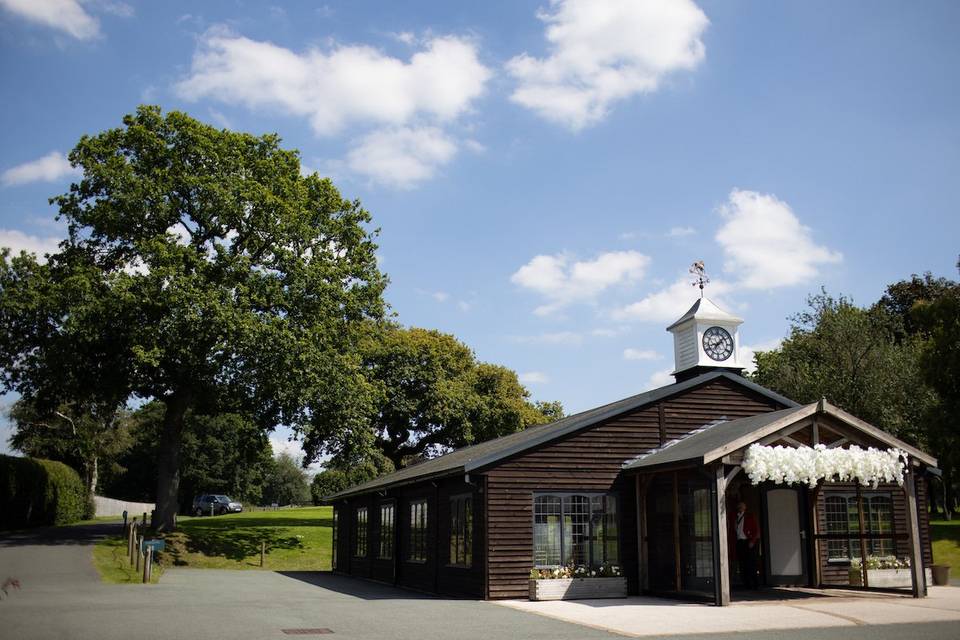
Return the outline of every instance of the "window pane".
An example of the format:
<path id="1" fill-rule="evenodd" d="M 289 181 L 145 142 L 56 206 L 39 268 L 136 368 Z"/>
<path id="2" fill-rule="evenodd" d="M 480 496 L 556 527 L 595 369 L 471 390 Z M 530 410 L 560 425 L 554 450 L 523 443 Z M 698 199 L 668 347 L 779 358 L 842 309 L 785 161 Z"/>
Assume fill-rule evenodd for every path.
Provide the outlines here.
<path id="1" fill-rule="evenodd" d="M 561 564 L 561 500 L 559 496 L 541 495 L 534 498 L 534 565 L 539 566 L 555 566 Z"/>
<path id="2" fill-rule="evenodd" d="M 609 564 L 619 564 L 619 539 L 617 509 L 616 498 L 613 496 L 605 496 L 606 504 L 606 508 L 604 530 L 605 550 L 604 561 Z"/>
<path id="3" fill-rule="evenodd" d="M 563 497 L 563 554 L 564 564 L 583 565 L 588 565 L 590 518 L 590 500 L 588 496 L 578 495 Z"/>
<path id="4" fill-rule="evenodd" d="M 842 496 L 828 496 L 825 501 L 826 533 L 841 534 L 849 533 L 847 498 Z M 850 546 L 848 540 L 827 540 L 828 559 L 850 559 Z"/>

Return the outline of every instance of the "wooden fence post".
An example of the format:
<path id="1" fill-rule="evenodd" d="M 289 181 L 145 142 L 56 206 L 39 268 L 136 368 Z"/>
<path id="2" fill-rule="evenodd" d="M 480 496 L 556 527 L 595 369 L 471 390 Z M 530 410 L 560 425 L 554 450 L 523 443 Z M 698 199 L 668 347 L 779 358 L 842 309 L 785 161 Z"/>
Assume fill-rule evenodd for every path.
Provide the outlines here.
<path id="1" fill-rule="evenodd" d="M 142 554 L 142 550 L 141 552 L 143 541 L 143 536 L 138 536 L 138 539 L 136 541 L 136 563 L 135 570 L 138 571 L 140 570 L 140 565 Z"/>
<path id="2" fill-rule="evenodd" d="M 152 566 L 152 546 L 148 546 L 146 550 L 145 560 L 143 570 L 143 583 L 149 583 L 151 578 Z"/>
<path id="3" fill-rule="evenodd" d="M 261 541 L 260 558 L 260 567 L 263 567 L 264 565 L 265 545 L 265 541 Z"/>

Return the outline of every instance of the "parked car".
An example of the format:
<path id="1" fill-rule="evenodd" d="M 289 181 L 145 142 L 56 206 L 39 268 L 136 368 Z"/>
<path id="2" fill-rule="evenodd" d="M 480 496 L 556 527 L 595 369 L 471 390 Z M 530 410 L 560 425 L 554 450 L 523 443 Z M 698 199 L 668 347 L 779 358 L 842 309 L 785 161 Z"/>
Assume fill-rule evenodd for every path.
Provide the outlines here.
<path id="1" fill-rule="evenodd" d="M 224 495 L 206 494 L 194 498 L 191 511 L 194 515 L 198 516 L 214 514 L 221 515 L 228 513 L 238 513 L 244 511 L 241 503 L 232 501 L 229 497 Z"/>

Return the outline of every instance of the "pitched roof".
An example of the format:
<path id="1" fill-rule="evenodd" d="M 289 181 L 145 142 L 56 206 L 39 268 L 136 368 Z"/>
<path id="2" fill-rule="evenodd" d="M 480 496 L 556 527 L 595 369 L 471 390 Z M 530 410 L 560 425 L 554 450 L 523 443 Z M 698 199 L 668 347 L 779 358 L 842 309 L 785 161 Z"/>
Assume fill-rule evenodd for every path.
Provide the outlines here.
<path id="1" fill-rule="evenodd" d="M 625 470 L 650 470 L 654 468 L 685 464 L 707 464 L 810 416 L 817 414 L 830 415 L 858 431 L 893 448 L 901 449 L 917 461 L 930 466 L 936 466 L 937 460 L 924 452 L 822 400 L 815 403 L 728 421 L 720 421 L 706 425 L 647 454 L 642 455 L 624 465 Z"/>
<path id="2" fill-rule="evenodd" d="M 624 465 L 624 469 L 630 470 L 647 469 L 688 462 L 703 463 L 705 455 L 725 445 L 733 442 L 781 419 L 792 417 L 806 408 L 795 406 L 786 409 L 728 421 L 719 421 L 711 423 L 678 439 L 668 442 L 664 446 L 642 455 Z"/>
<path id="3" fill-rule="evenodd" d="M 742 323 L 742 319 L 725 311 L 708 298 L 698 298 L 686 313 L 665 329 L 669 331 L 691 319 L 709 320 Z"/>
<path id="4" fill-rule="evenodd" d="M 560 438 L 619 415 L 720 378 L 729 380 L 788 407 L 797 407 L 796 403 L 741 376 L 725 371 L 714 371 L 677 383 L 655 389 L 561 419 L 552 423 L 530 427 L 522 431 L 484 442 L 461 448 L 439 457 L 395 471 L 324 498 L 329 501 L 379 490 L 389 486 L 396 486 L 429 479 L 471 472 L 486 467 L 506 458 Z"/>

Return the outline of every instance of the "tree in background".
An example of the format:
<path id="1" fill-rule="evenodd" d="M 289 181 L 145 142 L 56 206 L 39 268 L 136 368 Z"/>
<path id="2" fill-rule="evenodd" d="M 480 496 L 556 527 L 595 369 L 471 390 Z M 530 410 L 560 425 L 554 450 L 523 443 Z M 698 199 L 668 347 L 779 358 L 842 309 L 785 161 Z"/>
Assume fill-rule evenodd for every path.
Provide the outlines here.
<path id="1" fill-rule="evenodd" d="M 949 518 L 957 503 L 957 484 L 960 479 L 960 431 L 957 427 L 957 417 L 960 413 L 960 283 L 948 281 L 937 281 L 939 286 L 930 294 L 916 299 L 910 307 L 910 316 L 918 333 L 925 337 L 920 363 L 925 382 L 937 393 L 937 402 L 929 411 L 928 424 L 930 445 L 938 456 L 938 463 L 943 472 L 941 488 L 945 516 Z"/>
<path id="2" fill-rule="evenodd" d="M 287 505 L 294 504 L 305 504 L 311 501 L 311 495 L 307 474 L 296 459 L 286 453 L 281 453 L 272 460 L 268 467 L 263 488 L 263 504 L 270 504 Z"/>
<path id="3" fill-rule="evenodd" d="M 755 381 L 798 402 L 809 403 L 825 397 L 831 402 L 910 443 L 925 446 L 924 419 L 935 397 L 924 383 L 919 363 L 922 341 L 912 337 L 897 340 L 899 325 L 895 318 L 877 306 L 867 309 L 858 307 L 845 297 L 836 298 L 823 292 L 808 299 L 809 309 L 791 318 L 790 334 L 777 349 L 756 354 Z"/>
<path id="4" fill-rule="evenodd" d="M 76 405 L 62 404 L 54 410 L 43 410 L 35 403 L 21 397 L 13 406 L 9 416 L 15 427 L 10 443 L 12 447 L 30 457 L 48 459 L 65 463 L 75 469 L 84 481 L 88 493 L 92 499 L 97 489 L 100 466 L 124 452 L 131 445 L 130 424 L 127 413 L 111 411 L 105 416 L 77 410 Z"/>
<path id="5" fill-rule="evenodd" d="M 325 469 L 313 477 L 310 488 L 312 500 L 315 505 L 320 504 L 323 498 L 352 486 L 363 483 L 395 470 L 391 461 L 381 454 L 374 452 L 362 459 L 352 461 L 348 464 L 336 466 L 336 460 L 329 463 Z"/>
<path id="6" fill-rule="evenodd" d="M 268 437 L 251 421 L 237 414 L 197 415 L 191 412 L 185 418 L 180 474 L 181 478 L 178 502 L 182 513 L 188 513 L 194 496 L 206 493 L 224 494 L 246 503 L 262 503 L 262 488 L 273 457 Z M 131 414 L 129 420 L 132 444 L 119 455 L 114 457 L 106 470 L 102 485 L 110 496 L 137 501 L 153 501 L 156 479 L 159 438 L 163 426 L 165 409 L 164 403 L 150 402 Z"/>
<path id="7" fill-rule="evenodd" d="M 282 149 L 277 135 L 256 136 L 215 129 L 176 111 L 163 115 L 158 107 L 141 107 L 118 128 L 82 138 L 68 158 L 84 175 L 68 192 L 53 199 L 70 234 L 44 266 L 24 255 L 0 262 L 0 368 L 5 389 L 33 398 L 54 394 L 62 377 L 70 384 L 86 375 L 123 401 L 131 396 L 163 402 L 165 409 L 158 440 L 156 495 L 159 529 L 173 529 L 177 507 L 184 428 L 188 413 L 209 414 L 218 409 L 246 416 L 263 431 L 285 423 L 309 434 L 315 423 L 306 403 L 321 397 L 328 432 L 350 422 L 357 408 L 353 386 L 363 380 L 355 350 L 362 321 L 382 317 L 384 278 L 377 269 L 369 214 L 356 202 L 343 199 L 329 180 L 301 175 L 298 153 Z"/>
<path id="8" fill-rule="evenodd" d="M 304 449 L 312 460 L 322 453 L 334 456 L 333 466 L 342 469 L 371 455 L 382 456 L 399 468 L 419 459 L 518 431 L 532 425 L 548 422 L 563 412 L 558 402 L 536 405 L 530 402 L 528 390 L 519 382 L 515 372 L 502 366 L 479 362 L 468 347 L 451 335 L 431 330 L 386 325 L 372 329 L 361 345 L 361 350 L 366 392 L 367 416 L 349 429 L 338 429 L 338 425 L 324 419 L 304 438 Z M 337 433 L 345 434 L 348 439 L 338 439 Z"/>

